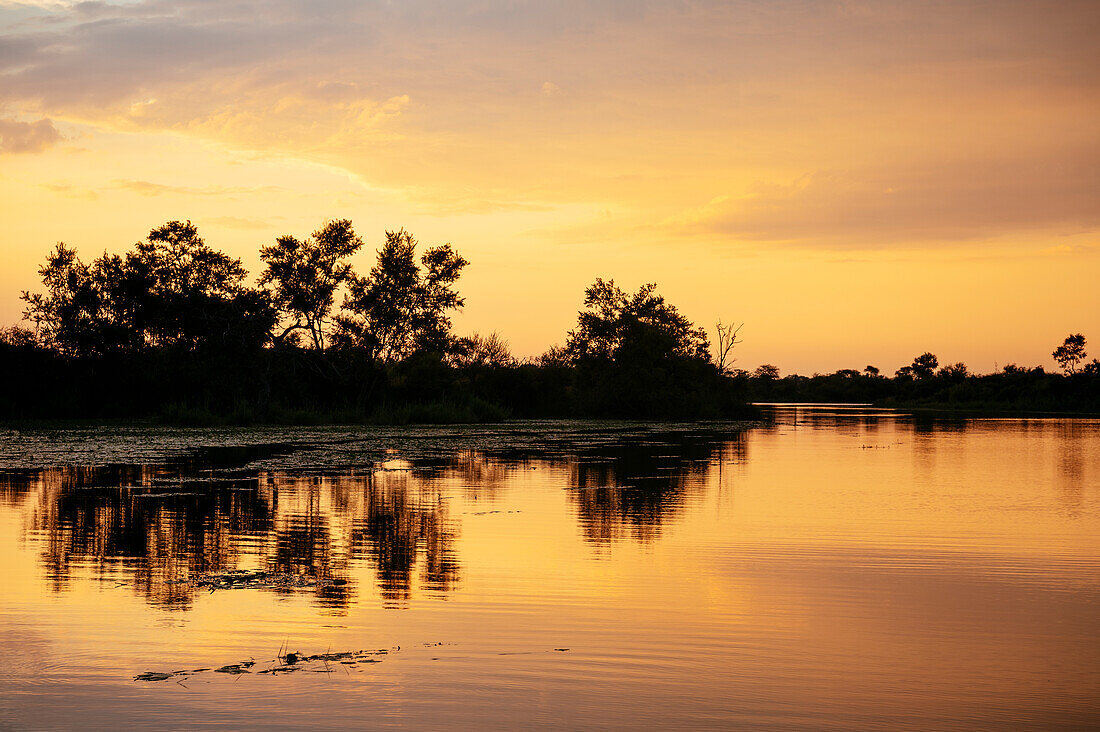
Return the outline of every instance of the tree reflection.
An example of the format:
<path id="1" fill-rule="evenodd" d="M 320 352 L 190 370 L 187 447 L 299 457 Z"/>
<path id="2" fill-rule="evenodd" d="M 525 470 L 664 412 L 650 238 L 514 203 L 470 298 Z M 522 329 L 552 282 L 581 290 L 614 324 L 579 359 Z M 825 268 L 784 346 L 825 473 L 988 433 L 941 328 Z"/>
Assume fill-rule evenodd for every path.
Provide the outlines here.
<path id="1" fill-rule="evenodd" d="M 185 579 L 246 568 L 310 580 L 318 603 L 336 609 L 346 607 L 354 597 L 353 569 L 358 562 L 374 565 L 379 591 L 388 605 L 399 606 L 411 599 L 419 567 L 419 585 L 429 592 L 448 592 L 457 583 L 459 572 L 453 549 L 457 531 L 446 515 L 446 504 L 420 479 L 392 474 L 343 476 L 339 479 L 258 475 L 230 481 L 170 476 L 164 468 L 55 469 L 26 475 L 20 492 L 38 495 L 28 518 L 28 530 L 41 541 L 44 572 L 53 590 L 64 591 L 75 574 L 125 583 L 151 603 L 177 609 L 189 609 L 197 591 L 208 591 Z M 282 593 L 301 591 L 287 585 L 265 588 Z"/>
<path id="2" fill-rule="evenodd" d="M 748 444 L 741 434 L 705 437 L 694 434 L 673 435 L 661 441 L 645 440 L 626 440 L 608 445 L 599 450 L 578 456 L 570 471 L 570 489 L 584 537 L 595 544 L 608 544 L 626 537 L 645 544 L 660 536 L 662 526 L 680 514 L 689 498 L 705 491 L 708 476 L 713 467 L 732 460 L 744 460 Z"/>
<path id="3" fill-rule="evenodd" d="M 650 542 L 711 484 L 722 485 L 722 464 L 744 461 L 747 443 L 742 433 L 633 427 L 574 430 L 530 430 L 517 434 L 478 434 L 473 441 L 451 434 L 406 450 L 403 457 L 387 448 L 381 461 L 360 469 L 271 471 L 238 467 L 255 457 L 277 453 L 254 447 L 238 455 L 230 447 L 173 465 L 86 467 L 0 472 L 0 502 L 24 509 L 27 536 L 40 548 L 45 576 L 53 591 L 64 592 L 74 577 L 90 577 L 130 587 L 151 604 L 176 609 L 190 608 L 197 593 L 227 588 L 207 580 L 241 569 L 264 573 L 281 581 L 258 582 L 255 589 L 279 593 L 312 593 L 313 602 L 340 613 L 360 595 L 376 594 L 385 607 L 406 608 L 416 595 L 443 596 L 457 588 L 462 572 L 456 552 L 460 525 L 449 513 L 450 499 L 493 503 L 513 487 L 526 484 L 533 469 L 548 471 L 567 488 L 584 540 L 600 546 L 624 540 Z M 364 569 L 374 577 L 363 587 Z M 292 449 L 279 444 L 278 453 Z"/>

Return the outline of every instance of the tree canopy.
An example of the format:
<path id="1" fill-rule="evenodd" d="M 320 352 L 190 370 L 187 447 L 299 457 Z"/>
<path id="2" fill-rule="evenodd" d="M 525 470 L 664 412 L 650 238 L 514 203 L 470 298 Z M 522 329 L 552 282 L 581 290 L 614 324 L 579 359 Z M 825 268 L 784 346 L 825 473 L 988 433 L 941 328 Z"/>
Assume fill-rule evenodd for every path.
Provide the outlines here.
<path id="1" fill-rule="evenodd" d="M 577 327 L 569 333 L 565 348 L 567 356 L 575 362 L 594 361 L 607 361 L 621 364 L 675 360 L 710 361 L 709 343 L 705 330 L 695 326 L 662 296 L 656 293 L 656 284 L 644 284 L 634 294 L 628 294 L 615 285 L 614 281 L 598 279 L 585 291 L 584 308 L 579 314 Z"/>
<path id="2" fill-rule="evenodd" d="M 1054 359 L 1067 374 L 1075 373 L 1079 364 L 1085 361 L 1087 354 L 1085 350 L 1086 340 L 1082 334 L 1078 333 L 1067 337 L 1062 344 L 1051 353 Z"/>
<path id="3" fill-rule="evenodd" d="M 337 339 L 344 346 L 363 350 L 374 360 L 385 362 L 398 361 L 417 351 L 447 353 L 452 343 L 450 312 L 465 304 L 454 286 L 468 262 L 448 244 L 430 248 L 416 261 L 417 242 L 406 230 L 386 231 L 386 241 L 378 253 L 377 262 L 366 277 L 350 274 L 341 314 L 337 319 Z"/>
<path id="4" fill-rule="evenodd" d="M 103 254 L 90 265 L 83 263 L 75 251 L 60 242 L 39 271 L 46 293 L 22 293 L 27 306 L 24 317 L 33 322 L 42 341 L 69 355 L 100 354 L 149 346 L 194 348 L 209 344 L 234 345 L 262 344 L 274 320 L 274 311 L 267 299 L 244 283 L 247 273 L 239 261 L 207 246 L 191 222 L 172 221 L 151 231 L 148 238 L 123 255 Z"/>
<path id="5" fill-rule="evenodd" d="M 271 299 L 278 311 L 284 325 L 282 332 L 275 338 L 279 341 L 301 329 L 307 332 L 315 349 L 324 350 L 326 344 L 327 326 L 338 289 L 353 276 L 352 266 L 347 260 L 363 247 L 363 241 L 355 234 L 350 219 L 332 220 L 303 241 L 289 235 L 280 236 L 274 245 L 262 248 L 259 255 L 266 265 L 259 284 L 268 286 Z"/>

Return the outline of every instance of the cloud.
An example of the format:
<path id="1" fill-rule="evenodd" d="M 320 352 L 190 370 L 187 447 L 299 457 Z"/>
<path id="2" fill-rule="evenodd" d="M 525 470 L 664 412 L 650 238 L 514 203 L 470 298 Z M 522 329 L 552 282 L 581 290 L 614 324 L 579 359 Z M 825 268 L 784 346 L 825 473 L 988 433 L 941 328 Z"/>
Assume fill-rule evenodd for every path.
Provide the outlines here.
<path id="1" fill-rule="evenodd" d="M 645 212 L 631 224 L 765 240 L 796 240 L 837 246 L 889 244 L 891 237 L 979 237 L 1013 226 L 1094 226 L 1095 206 L 1081 186 L 1095 184 L 1095 120 L 1100 76 L 1095 54 L 1100 8 L 1095 2 L 1002 0 L 994 13 L 981 3 L 822 3 L 637 0 L 544 3 L 509 0 L 405 0 L 401 2 L 334 0 L 137 0 L 59 4 L 0 31 L 1 104 L 17 112 L 133 133 L 170 131 L 244 151 L 303 159 L 345 169 L 373 188 L 400 192 L 420 210 L 454 211 L 441 200 L 487 213 L 536 206 L 603 205 Z M 1037 161 L 1052 140 L 1064 143 L 1048 169 L 1029 163 L 1015 181 L 1019 153 Z M 134 191 L 156 196 L 170 191 L 147 181 Z M 880 170 L 883 159 L 896 161 L 899 171 Z M 693 210 L 719 192 L 729 198 Z M 748 180 L 786 181 L 752 187 Z"/>
<path id="2" fill-rule="evenodd" d="M 822 171 L 807 174 L 787 184 L 760 184 L 742 196 L 717 196 L 704 205 L 665 219 L 660 226 L 669 231 L 725 237 L 739 240 L 780 241 L 821 248 L 872 248 L 913 243 L 936 244 L 995 237 L 1015 232 L 1043 230 L 1071 234 L 1100 229 L 1100 149 L 1082 158 L 1077 149 L 1032 159 L 956 160 L 939 166 L 899 168 L 882 167 L 848 172 Z"/>
<path id="3" fill-rule="evenodd" d="M 205 220 L 211 224 L 228 228 L 243 230 L 266 230 L 272 228 L 271 222 L 262 220 L 230 216 L 220 216 Z M 280 219 L 283 217 L 272 217 Z"/>
<path id="4" fill-rule="evenodd" d="M 248 194 L 281 192 L 286 189 L 275 186 L 230 187 L 220 186 L 208 186 L 198 187 L 161 184 L 143 180 L 117 179 L 112 182 L 111 187 L 120 190 L 128 191 L 146 196 L 158 196 L 166 194 L 175 195 L 222 197 Z"/>
<path id="5" fill-rule="evenodd" d="M 98 200 L 99 194 L 95 191 L 85 187 L 66 184 L 50 183 L 52 184 L 40 184 L 42 188 L 46 189 L 53 193 L 70 197 L 88 200 Z"/>
<path id="6" fill-rule="evenodd" d="M 24 122 L 12 119 L 0 119 L 0 154 L 39 153 L 51 148 L 63 138 L 50 119 L 44 118 L 32 123 Z"/>

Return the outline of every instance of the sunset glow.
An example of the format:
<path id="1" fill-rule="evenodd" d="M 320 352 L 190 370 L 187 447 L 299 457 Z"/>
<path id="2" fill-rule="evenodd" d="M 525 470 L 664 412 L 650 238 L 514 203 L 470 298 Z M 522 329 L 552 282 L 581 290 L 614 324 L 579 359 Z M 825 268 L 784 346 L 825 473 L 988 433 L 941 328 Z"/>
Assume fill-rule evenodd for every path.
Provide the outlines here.
<path id="1" fill-rule="evenodd" d="M 386 229 L 405 228 L 426 244 L 451 242 L 471 263 L 461 283 L 467 306 L 455 322 L 458 333 L 498 331 L 518 356 L 536 355 L 564 338 L 594 277 L 612 278 L 630 290 L 650 280 L 694 322 L 745 321 L 737 365 L 777 364 L 785 374 L 877 365 L 889 373 L 925 350 L 983 373 L 1009 361 L 1051 367 L 1050 351 L 1070 331 L 1100 336 L 1100 6 L 1093 2 L 603 2 L 237 2 L 176 1 L 88 2 L 0 2 L 0 325 L 15 324 L 23 311 L 18 291 L 38 287 L 36 270 L 57 240 L 88 256 L 126 248 L 169 219 L 192 219 L 208 243 L 242 259 L 252 275 L 259 274 L 258 250 L 282 234 L 307 235 L 329 218 L 349 217 L 368 246 L 356 263 L 367 270 Z"/>

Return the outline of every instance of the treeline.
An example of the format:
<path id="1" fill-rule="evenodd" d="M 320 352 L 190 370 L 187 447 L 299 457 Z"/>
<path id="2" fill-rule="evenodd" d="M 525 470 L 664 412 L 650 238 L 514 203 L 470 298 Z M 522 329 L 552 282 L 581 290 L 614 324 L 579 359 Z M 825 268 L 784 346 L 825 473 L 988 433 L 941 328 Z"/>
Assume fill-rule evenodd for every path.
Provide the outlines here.
<path id="1" fill-rule="evenodd" d="M 0 375 L 6 387 L 0 400 L 0 417 L 6 419 L 163 417 L 175 422 L 326 421 L 426 422 L 480 421 L 514 417 L 718 418 L 747 415 L 747 383 L 713 360 L 707 335 L 648 285 L 631 294 L 600 278 L 585 292 L 584 308 L 564 344 L 535 359 L 517 361 L 498 336 L 456 336 L 450 316 L 465 304 L 456 287 L 467 261 L 448 243 L 419 252 L 417 241 L 404 230 L 388 232 L 369 273 L 357 273 L 349 260 L 365 246 L 348 220 L 335 220 L 303 240 L 288 235 L 259 250 L 264 269 L 253 285 L 240 261 L 208 246 L 190 222 L 171 221 L 123 254 L 106 254 L 85 263 L 73 249 L 59 243 L 40 270 L 43 291 L 23 293 L 25 324 L 0 331 Z"/>
<path id="2" fill-rule="evenodd" d="M 843 369 L 831 374 L 781 376 L 775 366 L 766 363 L 753 372 L 739 371 L 733 375 L 744 381 L 750 398 L 758 402 L 803 402 L 870 403 L 882 406 L 1041 412 L 1100 412 L 1100 360 L 1087 361 L 1086 340 L 1082 334 L 1072 334 L 1052 354 L 1063 373 L 1046 372 L 1041 366 L 1027 367 L 1009 364 L 992 374 L 972 374 L 963 362 L 941 366 L 936 355 L 926 352 L 916 357 L 911 364 L 898 369 L 891 379 L 869 364 L 863 370 Z"/>

